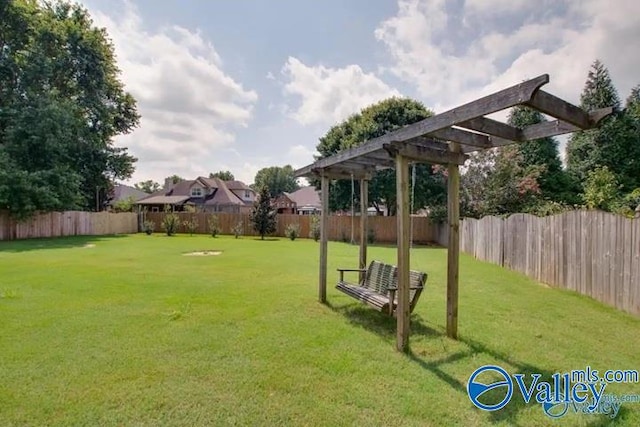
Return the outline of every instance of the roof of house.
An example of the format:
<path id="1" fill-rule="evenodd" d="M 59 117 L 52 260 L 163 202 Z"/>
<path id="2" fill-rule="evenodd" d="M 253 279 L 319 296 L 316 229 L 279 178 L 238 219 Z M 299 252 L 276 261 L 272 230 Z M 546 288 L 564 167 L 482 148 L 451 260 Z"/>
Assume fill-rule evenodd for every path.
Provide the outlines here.
<path id="1" fill-rule="evenodd" d="M 125 199 L 132 198 L 134 202 L 144 198 L 150 195 L 149 194 L 130 186 L 120 184 L 114 187 L 114 194 L 113 198 L 110 203 L 112 204 Z"/>
<path id="2" fill-rule="evenodd" d="M 214 190 L 211 194 L 207 194 L 204 199 L 204 205 L 237 205 L 242 206 L 251 203 L 244 201 L 238 196 L 232 192 L 228 184 L 235 189 L 251 189 L 243 183 L 239 181 L 223 181 L 218 178 L 213 178 L 199 177 L 194 180 L 187 180 L 181 181 L 169 188 L 162 189 L 139 201 L 140 204 L 173 204 L 182 203 L 188 200 L 198 204 L 202 203 L 202 198 L 197 198 L 191 197 L 191 189 L 194 184 L 198 183 L 203 186 Z"/>
<path id="3" fill-rule="evenodd" d="M 241 181 L 235 180 L 231 180 L 233 181 L 224 181 L 224 184 L 231 190 L 248 190 L 253 191 L 253 189 Z"/>
<path id="4" fill-rule="evenodd" d="M 315 187 L 311 186 L 306 186 L 308 187 L 303 187 L 291 193 L 288 193 L 288 197 L 294 202 L 295 202 L 298 208 L 305 206 L 312 207 L 321 207 L 320 197 Z"/>
<path id="5" fill-rule="evenodd" d="M 156 195 L 152 195 L 152 196 L 144 199 L 137 202 L 139 204 L 180 204 L 188 200 L 191 196 L 174 196 Z"/>
<path id="6" fill-rule="evenodd" d="M 205 201 L 205 205 L 245 205 L 245 203 L 226 186 L 224 181 L 223 181 L 218 178 L 207 179 L 210 180 L 215 180 L 216 187 L 217 189 L 211 199 Z"/>

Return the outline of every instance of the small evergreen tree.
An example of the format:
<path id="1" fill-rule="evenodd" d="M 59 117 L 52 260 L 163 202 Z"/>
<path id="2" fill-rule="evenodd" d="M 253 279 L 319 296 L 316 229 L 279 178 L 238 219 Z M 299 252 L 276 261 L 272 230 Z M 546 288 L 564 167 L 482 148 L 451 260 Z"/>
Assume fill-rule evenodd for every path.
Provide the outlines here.
<path id="1" fill-rule="evenodd" d="M 269 188 L 266 186 L 262 186 L 259 191 L 259 195 L 257 200 L 254 204 L 250 217 L 251 221 L 256 232 L 260 234 L 262 241 L 265 235 L 273 233 L 276 229 L 276 211 L 272 208 Z"/>

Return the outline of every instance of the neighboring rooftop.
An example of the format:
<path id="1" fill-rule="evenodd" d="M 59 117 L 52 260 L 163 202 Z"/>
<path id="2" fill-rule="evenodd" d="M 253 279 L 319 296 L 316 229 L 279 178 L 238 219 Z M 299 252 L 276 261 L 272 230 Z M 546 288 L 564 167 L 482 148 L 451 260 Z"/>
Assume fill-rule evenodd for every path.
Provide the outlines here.
<path id="1" fill-rule="evenodd" d="M 284 193 L 294 202 L 295 202 L 298 208 L 307 207 L 314 207 L 321 208 L 321 203 L 319 194 L 315 187 L 311 186 L 307 186 L 290 193 Z"/>

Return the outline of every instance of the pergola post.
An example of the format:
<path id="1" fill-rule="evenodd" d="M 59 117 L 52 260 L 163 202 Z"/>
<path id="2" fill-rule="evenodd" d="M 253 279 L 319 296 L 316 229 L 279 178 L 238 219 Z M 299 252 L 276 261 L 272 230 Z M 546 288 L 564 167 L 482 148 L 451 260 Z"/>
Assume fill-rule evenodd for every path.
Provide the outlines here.
<path id="1" fill-rule="evenodd" d="M 396 153 L 395 164 L 396 162 L 397 224 L 397 261 L 398 303 L 396 311 L 397 323 L 397 350 L 403 352 L 408 351 L 410 328 L 409 283 L 410 257 L 410 227 L 409 198 L 409 163 L 408 158 Z"/>
<path id="2" fill-rule="evenodd" d="M 459 248 L 460 244 L 459 233 L 459 198 L 460 178 L 459 165 L 449 163 L 448 168 L 448 248 L 447 253 L 448 257 L 447 280 L 447 335 L 451 338 L 457 339 L 459 269 Z M 451 143 L 451 151 L 458 152 L 460 148 L 459 144 Z"/>
<path id="3" fill-rule="evenodd" d="M 360 179 L 360 239 L 359 262 L 359 269 L 367 269 L 367 241 L 368 219 L 368 179 Z M 359 277 L 360 279 L 360 283 L 362 283 L 365 273 L 361 272 Z"/>
<path id="4" fill-rule="evenodd" d="M 328 234 L 329 201 L 329 179 L 324 173 L 321 178 L 321 198 L 320 247 L 319 280 L 319 301 L 322 303 L 326 303 L 327 273 Z"/>

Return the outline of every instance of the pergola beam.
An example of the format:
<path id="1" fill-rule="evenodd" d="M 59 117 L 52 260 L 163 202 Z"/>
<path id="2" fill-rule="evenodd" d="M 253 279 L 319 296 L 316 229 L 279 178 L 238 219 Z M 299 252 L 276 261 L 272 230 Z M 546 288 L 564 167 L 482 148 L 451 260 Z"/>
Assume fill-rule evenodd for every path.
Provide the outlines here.
<path id="1" fill-rule="evenodd" d="M 485 117 L 477 117 L 460 123 L 459 122 L 458 126 L 484 133 L 492 136 L 516 142 L 522 140 L 521 130 L 517 128 L 501 122 Z"/>
<path id="2" fill-rule="evenodd" d="M 455 128 L 447 128 L 429 134 L 434 137 L 474 147 L 487 148 L 491 148 L 492 145 L 489 137 L 485 135 L 468 131 L 466 130 Z"/>
<path id="3" fill-rule="evenodd" d="M 579 127 L 561 120 L 555 120 L 553 121 L 547 121 L 528 126 L 522 129 L 522 138 L 526 141 L 555 136 L 570 133 L 581 130 Z M 589 112 L 588 114 L 590 122 L 595 126 L 604 118 L 613 113 L 613 107 L 608 107 Z"/>
<path id="4" fill-rule="evenodd" d="M 576 106 L 544 91 L 538 90 L 534 95 L 531 100 L 525 104 L 541 112 L 549 115 L 567 123 L 574 125 L 581 129 L 587 129 L 591 127 L 592 123 L 588 113 Z"/>
<path id="5" fill-rule="evenodd" d="M 359 146 L 350 148 L 332 156 L 317 161 L 311 165 L 296 171 L 295 176 L 305 176 L 311 173 L 311 167 L 324 168 L 383 149 L 383 145 L 396 141 L 402 142 L 438 131 L 492 113 L 529 101 L 540 87 L 549 82 L 549 76 L 545 74 L 529 80 L 447 111 L 425 119 L 368 141 Z M 491 133 L 497 136 L 504 137 L 504 136 Z"/>
<path id="6" fill-rule="evenodd" d="M 447 164 L 451 163 L 460 165 L 464 163 L 468 157 L 461 153 L 438 150 L 419 144 L 405 144 L 397 142 L 385 145 L 384 149 L 395 155 L 400 155 L 414 161 L 438 164 Z"/>

